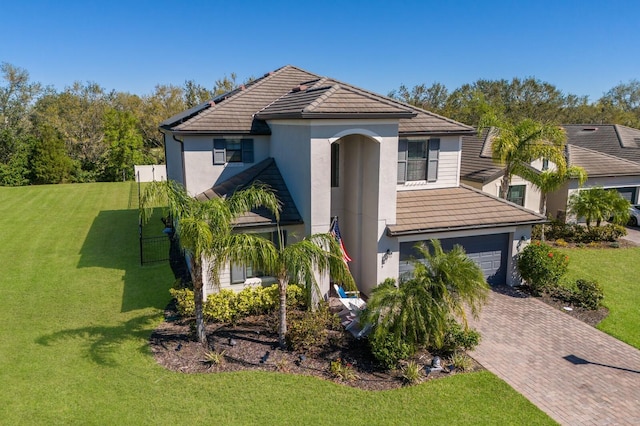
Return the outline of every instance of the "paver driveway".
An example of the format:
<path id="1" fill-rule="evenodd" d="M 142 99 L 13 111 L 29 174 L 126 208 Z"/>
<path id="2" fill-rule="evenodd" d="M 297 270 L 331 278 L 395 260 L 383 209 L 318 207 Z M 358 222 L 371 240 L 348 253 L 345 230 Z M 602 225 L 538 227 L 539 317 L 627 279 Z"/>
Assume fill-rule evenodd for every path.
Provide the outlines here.
<path id="1" fill-rule="evenodd" d="M 501 378 L 561 424 L 568 425 L 640 425 L 640 351 L 580 321 L 533 298 L 509 295 L 492 291 L 489 302 L 484 308 L 478 321 L 472 321 L 471 325 L 482 333 L 482 343 L 470 354 L 486 368 Z"/>

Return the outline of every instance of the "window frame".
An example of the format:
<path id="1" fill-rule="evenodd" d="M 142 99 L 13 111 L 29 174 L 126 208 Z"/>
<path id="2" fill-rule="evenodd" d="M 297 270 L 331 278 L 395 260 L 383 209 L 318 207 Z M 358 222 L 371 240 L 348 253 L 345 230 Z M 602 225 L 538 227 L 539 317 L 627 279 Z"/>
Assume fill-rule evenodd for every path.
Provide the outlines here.
<path id="1" fill-rule="evenodd" d="M 242 164 L 254 163 L 254 140 L 251 138 L 245 138 L 240 137 L 236 138 L 213 138 L 213 165 Z M 228 148 L 233 143 L 233 149 Z"/>
<path id="2" fill-rule="evenodd" d="M 407 182 L 425 182 L 430 183 L 438 181 L 438 173 L 440 156 L 441 142 L 440 138 L 431 138 L 427 139 L 399 139 L 398 144 L 398 167 L 397 184 L 403 184 Z M 415 166 L 424 164 L 424 177 L 420 179 L 415 179 L 415 175 L 409 179 L 409 175 L 416 172 Z M 410 156 L 410 152 L 418 153 L 422 151 L 422 156 Z M 415 149 L 415 144 L 422 144 L 421 148 Z M 414 149 L 410 148 L 413 144 Z M 411 167 L 413 162 L 414 167 Z"/>
<path id="3" fill-rule="evenodd" d="M 253 265 L 235 264 L 230 262 L 229 265 L 230 281 L 230 285 L 240 285 L 245 283 L 247 279 L 266 276 L 262 271 L 254 270 Z M 261 235 L 266 239 L 268 235 L 269 240 L 273 242 L 278 249 L 280 246 L 278 235 L 278 231 L 259 232 L 255 234 Z M 281 230 L 284 243 L 286 247 L 287 239 L 287 230 Z"/>
<path id="4" fill-rule="evenodd" d="M 524 207 L 525 203 L 526 191 L 526 184 L 519 184 L 517 185 L 509 185 L 509 189 L 508 190 L 506 200 L 520 206 Z M 516 188 L 521 188 L 522 190 L 522 196 L 518 198 L 514 199 L 517 200 L 521 200 L 521 203 L 516 201 L 512 200 L 512 190 Z"/>

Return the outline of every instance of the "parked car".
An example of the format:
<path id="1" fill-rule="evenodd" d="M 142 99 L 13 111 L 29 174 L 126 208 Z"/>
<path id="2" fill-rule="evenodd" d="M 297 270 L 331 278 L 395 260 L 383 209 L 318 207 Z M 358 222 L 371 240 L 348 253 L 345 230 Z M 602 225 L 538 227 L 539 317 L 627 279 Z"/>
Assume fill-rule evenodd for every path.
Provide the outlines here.
<path id="1" fill-rule="evenodd" d="M 630 215 L 630 217 L 627 224 L 630 226 L 638 226 L 640 223 L 640 205 L 633 205 L 629 207 Z"/>

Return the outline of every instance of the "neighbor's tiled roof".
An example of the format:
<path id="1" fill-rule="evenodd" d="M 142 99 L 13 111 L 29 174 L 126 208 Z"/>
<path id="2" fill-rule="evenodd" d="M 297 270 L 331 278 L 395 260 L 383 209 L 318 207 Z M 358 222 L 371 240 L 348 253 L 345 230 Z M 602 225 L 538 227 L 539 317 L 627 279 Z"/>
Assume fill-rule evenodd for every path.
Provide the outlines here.
<path id="1" fill-rule="evenodd" d="M 454 134 L 470 134 L 476 132 L 473 128 L 455 121 L 377 94 L 331 79 L 322 77 L 292 66 L 288 65 L 242 87 L 161 122 L 161 128 L 184 133 L 227 134 L 238 133 L 269 134 L 270 130 L 264 119 L 313 117 L 320 118 L 386 117 L 399 119 L 399 133 L 405 135 Z"/>
<path id="2" fill-rule="evenodd" d="M 588 177 L 626 176 L 640 176 L 640 164 L 631 161 L 593 150 L 575 145 L 567 145 L 567 151 L 568 165 L 583 167 L 587 173 Z"/>
<path id="3" fill-rule="evenodd" d="M 502 199 L 497 198 L 469 187 L 462 186 L 453 188 L 406 191 L 399 191 L 397 195 L 397 219 L 396 224 L 388 226 L 388 233 L 393 236 L 398 235 L 485 228 L 541 223 L 547 221 L 543 216 Z"/>
<path id="4" fill-rule="evenodd" d="M 502 174 L 504 168 L 493 161 L 491 155 L 491 145 L 488 141 L 488 132 L 486 129 L 477 135 L 462 136 L 461 168 L 460 171 L 461 179 L 464 179 L 479 182 L 484 182 L 493 180 Z"/>
<path id="5" fill-rule="evenodd" d="M 274 191 L 280 202 L 282 207 L 280 214 L 280 222 L 282 225 L 303 223 L 302 219 L 296 207 L 292 197 L 280 172 L 273 158 L 269 158 L 233 176 L 229 179 L 197 195 L 196 199 L 203 201 L 217 197 L 224 197 L 232 195 L 235 191 L 240 190 L 250 185 L 255 182 L 266 184 Z M 265 208 L 260 208 L 245 214 L 238 218 L 236 225 L 241 226 L 273 225 L 276 223 L 274 215 Z"/>
<path id="6" fill-rule="evenodd" d="M 640 163 L 640 130 L 620 125 L 603 124 L 599 125 L 588 124 L 562 125 L 566 131 L 567 137 L 567 144 L 578 146 L 610 155 Z"/>

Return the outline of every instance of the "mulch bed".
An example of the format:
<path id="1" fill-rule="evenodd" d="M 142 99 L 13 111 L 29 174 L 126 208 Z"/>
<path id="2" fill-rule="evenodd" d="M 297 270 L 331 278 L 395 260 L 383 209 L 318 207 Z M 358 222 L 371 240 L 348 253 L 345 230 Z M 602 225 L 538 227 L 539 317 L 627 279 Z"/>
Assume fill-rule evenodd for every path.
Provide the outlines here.
<path id="1" fill-rule="evenodd" d="M 155 358 L 159 364 L 170 370 L 186 373 L 217 373 L 252 370 L 308 375 L 367 390 L 383 390 L 399 388 L 405 385 L 401 370 L 386 371 L 378 365 L 371 355 L 365 340 L 353 338 L 349 332 L 331 330 L 325 344 L 304 353 L 278 349 L 273 315 L 248 317 L 234 325 L 208 324 L 206 328 L 210 349 L 205 349 L 194 337 L 192 330 L 193 320 L 180 318 L 173 305 L 169 305 L 165 311 L 165 320 L 153 333 L 150 338 L 150 346 Z M 329 363 L 338 359 L 351 366 L 358 378 L 351 381 L 343 381 L 332 376 Z M 208 351 L 224 352 L 224 362 L 218 365 L 205 362 Z M 413 360 L 424 366 L 429 366 L 434 356 L 423 350 L 414 356 Z M 447 377 L 461 372 L 449 372 L 447 368 L 442 371 L 430 372 L 424 380 L 430 380 Z M 483 370 L 482 366 L 472 360 L 474 366 L 470 371 Z M 230 345 L 230 338 L 234 344 Z"/>

